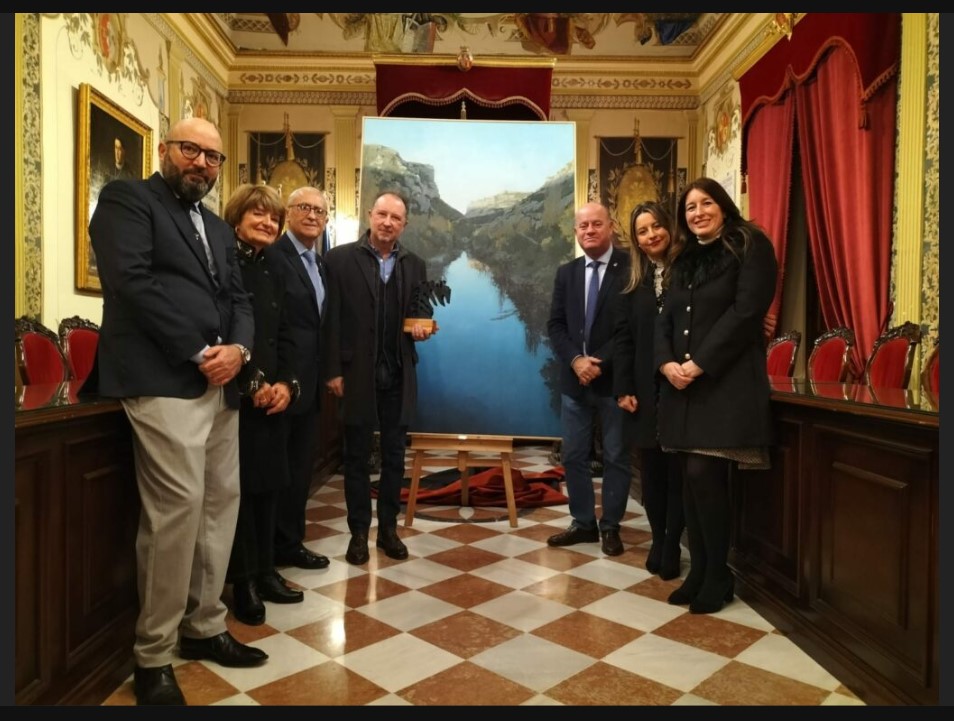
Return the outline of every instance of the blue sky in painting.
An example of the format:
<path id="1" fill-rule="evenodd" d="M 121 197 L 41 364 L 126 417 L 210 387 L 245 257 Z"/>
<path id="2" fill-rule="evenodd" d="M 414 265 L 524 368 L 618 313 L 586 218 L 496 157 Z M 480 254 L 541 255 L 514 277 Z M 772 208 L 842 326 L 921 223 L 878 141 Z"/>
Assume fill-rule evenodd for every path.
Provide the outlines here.
<path id="1" fill-rule="evenodd" d="M 393 148 L 404 160 L 432 165 L 435 172 L 435 179 L 443 200 L 464 214 L 471 202 L 503 192 L 530 192 L 539 188 L 543 182 L 574 159 L 554 149 L 574 148 L 575 126 L 572 122 L 516 122 L 461 120 L 428 120 L 389 118 L 364 118 L 362 145 L 377 144 Z"/>

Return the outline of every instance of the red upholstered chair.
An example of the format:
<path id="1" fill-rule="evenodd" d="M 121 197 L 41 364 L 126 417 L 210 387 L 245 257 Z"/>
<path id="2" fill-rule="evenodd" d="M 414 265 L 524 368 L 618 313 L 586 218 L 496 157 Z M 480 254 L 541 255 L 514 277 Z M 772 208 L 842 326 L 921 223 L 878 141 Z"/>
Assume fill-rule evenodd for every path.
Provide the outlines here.
<path id="1" fill-rule="evenodd" d="M 61 320 L 58 330 L 60 345 L 67 362 L 72 379 L 83 380 L 88 376 L 94 364 L 99 337 L 99 327 L 94 322 L 76 316 Z"/>
<path id="2" fill-rule="evenodd" d="M 866 363 L 864 373 L 864 382 L 869 386 L 881 388 L 906 388 L 909 382 L 915 353 L 921 337 L 920 326 L 911 322 L 906 322 L 901 325 L 887 330 L 874 343 L 871 354 Z"/>
<path id="3" fill-rule="evenodd" d="M 850 329 L 843 326 L 826 331 L 815 340 L 812 352 L 808 360 L 807 375 L 809 380 L 817 382 L 845 382 L 849 368 L 849 354 L 855 343 L 855 333 Z"/>
<path id="4" fill-rule="evenodd" d="M 925 360 L 922 367 L 921 378 L 922 388 L 936 395 L 939 395 L 939 337 L 935 342 L 933 348 L 928 355 Z"/>
<path id="5" fill-rule="evenodd" d="M 60 383 L 68 379 L 67 364 L 60 348 L 56 334 L 33 317 L 23 316 L 15 320 L 15 343 L 20 374 L 24 384 Z"/>
<path id="6" fill-rule="evenodd" d="M 767 372 L 769 376 L 792 376 L 794 372 L 795 362 L 801 339 L 801 332 L 794 330 L 787 333 L 782 334 L 769 342 L 766 352 L 767 358 Z"/>

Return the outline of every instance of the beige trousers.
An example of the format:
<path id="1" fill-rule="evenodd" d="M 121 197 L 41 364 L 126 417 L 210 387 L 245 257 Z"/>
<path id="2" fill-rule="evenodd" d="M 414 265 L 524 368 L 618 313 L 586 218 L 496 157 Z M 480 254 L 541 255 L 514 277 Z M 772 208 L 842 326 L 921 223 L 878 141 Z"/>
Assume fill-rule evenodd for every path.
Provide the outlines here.
<path id="1" fill-rule="evenodd" d="M 239 509 L 238 411 L 227 407 L 222 387 L 210 386 L 204 395 L 195 399 L 140 397 L 121 400 L 133 430 L 135 463 L 141 510 L 136 546 L 140 612 L 136 624 L 135 659 L 140 667 L 158 667 L 172 662 L 179 634 L 194 638 L 206 638 L 224 632 L 227 609 L 221 599 Z"/>

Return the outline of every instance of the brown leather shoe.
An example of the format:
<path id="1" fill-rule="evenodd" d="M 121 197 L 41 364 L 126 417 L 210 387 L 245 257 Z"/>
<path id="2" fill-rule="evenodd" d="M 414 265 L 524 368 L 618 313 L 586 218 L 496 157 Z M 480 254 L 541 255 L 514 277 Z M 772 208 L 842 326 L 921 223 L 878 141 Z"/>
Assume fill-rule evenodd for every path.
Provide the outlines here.
<path id="1" fill-rule="evenodd" d="M 144 668 L 136 666 L 134 670 L 134 690 L 138 705 L 186 705 L 184 697 L 179 687 L 171 663 L 163 666 L 151 668 Z"/>
<path id="2" fill-rule="evenodd" d="M 601 540 L 598 528 L 589 529 L 585 529 L 573 524 L 563 532 L 550 536 L 547 540 L 547 544 L 551 546 L 567 546 L 587 542 L 595 542 Z"/>

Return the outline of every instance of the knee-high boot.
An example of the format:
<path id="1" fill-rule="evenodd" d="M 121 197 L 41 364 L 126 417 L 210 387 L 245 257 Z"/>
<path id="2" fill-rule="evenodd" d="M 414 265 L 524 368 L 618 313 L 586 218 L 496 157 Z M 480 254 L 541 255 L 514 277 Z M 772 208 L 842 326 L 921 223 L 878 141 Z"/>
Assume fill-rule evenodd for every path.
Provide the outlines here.
<path id="1" fill-rule="evenodd" d="M 699 511 L 699 521 L 707 556 L 703 584 L 690 604 L 690 612 L 695 613 L 713 613 L 721 610 L 723 604 L 731 600 L 734 593 L 734 579 L 727 563 L 730 545 L 731 517 L 728 483 L 729 461 L 712 458 L 708 464 L 708 471 L 693 478 L 693 495 Z"/>
<path id="2" fill-rule="evenodd" d="M 655 574 L 660 572 L 667 530 L 667 504 L 668 500 L 667 477 L 668 455 L 658 448 L 646 448 L 640 450 L 640 471 L 642 487 L 642 500 L 652 535 L 652 543 L 645 564 L 646 569 Z"/>
<path id="3" fill-rule="evenodd" d="M 668 602 L 675 605 L 683 605 L 691 603 L 704 583 L 707 563 L 706 547 L 701 525 L 700 514 L 701 509 L 696 501 L 686 468 L 686 461 L 688 454 L 680 453 L 678 457 L 679 464 L 682 471 L 682 489 L 685 525 L 687 531 L 690 556 L 690 571 L 681 586 L 670 594 Z"/>
<path id="4" fill-rule="evenodd" d="M 682 484 L 682 476 L 676 456 L 667 453 L 666 484 L 666 514 L 665 537 L 659 574 L 660 578 L 666 581 L 680 576 L 681 547 L 681 538 L 685 525 L 685 515 Z"/>

